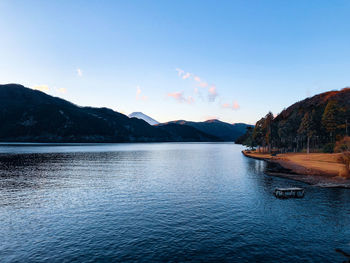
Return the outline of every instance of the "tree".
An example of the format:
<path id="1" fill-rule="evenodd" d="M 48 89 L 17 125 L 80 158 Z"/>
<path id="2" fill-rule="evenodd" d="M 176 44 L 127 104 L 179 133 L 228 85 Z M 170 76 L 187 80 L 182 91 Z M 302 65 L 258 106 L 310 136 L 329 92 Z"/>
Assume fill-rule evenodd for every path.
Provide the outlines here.
<path id="1" fill-rule="evenodd" d="M 307 154 L 309 154 L 310 150 L 310 140 L 312 136 L 316 133 L 315 128 L 315 124 L 314 119 L 315 111 L 314 109 L 311 113 L 308 111 L 305 113 L 303 118 L 301 122 L 297 133 L 303 135 L 307 137 Z"/>
<path id="2" fill-rule="evenodd" d="M 284 148 L 284 151 L 290 147 L 290 142 L 292 141 L 291 136 L 293 133 L 293 128 L 290 121 L 285 120 L 283 120 L 278 123 L 278 134 L 280 141 L 281 146 Z"/>
<path id="3" fill-rule="evenodd" d="M 272 124 L 274 117 L 273 115 L 270 111 L 266 116 L 258 121 L 255 125 L 252 136 L 253 140 L 253 144 L 254 143 L 259 146 L 263 146 L 263 147 L 267 146 L 269 152 L 271 151 L 272 135 Z"/>
<path id="4" fill-rule="evenodd" d="M 338 110 L 338 121 L 340 122 L 337 126 L 337 128 L 342 132 L 340 133 L 344 133 L 345 136 L 348 136 L 348 120 L 350 116 L 350 110 L 345 107 L 339 107 Z"/>
<path id="5" fill-rule="evenodd" d="M 272 134 L 272 124 L 274 117 L 271 111 L 265 116 L 263 126 L 263 130 L 265 137 L 265 141 L 268 146 L 268 152 L 271 152 Z"/>
<path id="6" fill-rule="evenodd" d="M 263 118 L 256 122 L 253 132 L 252 136 L 253 140 L 254 143 L 259 146 L 265 146 L 265 141 L 263 127 L 265 122 L 265 118 Z M 260 150 L 259 147 L 258 149 Z"/>
<path id="7" fill-rule="evenodd" d="M 322 119 L 322 124 L 323 126 L 330 135 L 330 136 L 331 142 L 333 137 L 333 136 L 339 125 L 341 125 L 340 114 L 340 109 L 336 101 L 333 100 L 328 102 L 323 114 Z"/>
<path id="8" fill-rule="evenodd" d="M 252 137 L 253 131 L 253 127 L 248 126 L 246 129 L 246 134 L 244 135 L 244 139 L 243 144 L 247 146 L 248 147 L 250 147 L 250 149 L 253 149 L 256 145 L 255 141 L 253 139 L 253 135 Z"/>

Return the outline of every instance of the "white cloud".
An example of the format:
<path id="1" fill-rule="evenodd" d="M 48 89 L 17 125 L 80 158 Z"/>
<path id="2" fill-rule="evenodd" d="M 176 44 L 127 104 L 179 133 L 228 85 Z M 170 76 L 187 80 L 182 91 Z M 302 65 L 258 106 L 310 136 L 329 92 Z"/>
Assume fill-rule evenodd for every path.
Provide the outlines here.
<path id="1" fill-rule="evenodd" d="M 136 90 L 136 100 L 140 100 L 144 101 L 148 100 L 148 97 L 144 95 L 142 95 L 142 91 L 139 85 L 138 87 L 137 85 Z"/>
<path id="2" fill-rule="evenodd" d="M 195 86 L 193 90 L 195 97 L 201 99 L 205 96 L 201 91 L 207 93 L 207 97 L 209 102 L 215 102 L 219 96 L 217 88 L 215 84 L 210 84 L 197 75 L 189 72 L 186 72 L 180 68 L 176 68 L 179 77 L 183 79 L 190 79 L 195 82 Z M 174 92 L 172 93 L 168 93 L 166 96 L 171 97 L 180 103 L 187 103 L 191 104 L 196 100 L 191 96 L 185 97 L 183 92 Z M 225 109 L 237 110 L 241 108 L 237 101 L 233 101 L 232 103 L 224 103 L 220 106 Z M 202 88 L 204 89 L 199 89 L 198 87 Z"/>
<path id="3" fill-rule="evenodd" d="M 178 71 L 178 76 L 182 78 L 182 79 L 186 79 L 190 78 L 193 74 L 189 73 L 190 72 L 185 72 L 185 71 L 179 68 L 176 68 L 177 73 Z"/>
<path id="4" fill-rule="evenodd" d="M 209 88 L 209 84 L 197 75 L 194 74 L 189 72 L 185 72 L 184 70 L 177 68 L 176 71 L 178 72 L 178 76 L 182 78 L 183 79 L 191 79 L 196 82 L 196 86 L 199 87 L 206 89 L 208 93 L 208 98 L 209 102 L 214 102 L 216 99 L 218 95 L 217 89 L 215 85 L 213 83 Z M 195 94 L 200 95 L 197 88 L 196 90 L 195 88 Z"/>
<path id="5" fill-rule="evenodd" d="M 176 68 L 177 73 L 178 71 L 178 76 L 181 77 L 184 73 L 184 71 L 182 69 Z"/>
<path id="6" fill-rule="evenodd" d="M 136 95 L 140 95 L 141 93 L 142 92 L 140 87 L 138 86 L 137 85 L 136 91 Z"/>
<path id="7" fill-rule="evenodd" d="M 59 88 L 58 87 L 57 92 L 61 94 L 66 94 L 67 93 L 67 89 L 65 88 Z"/>
<path id="8" fill-rule="evenodd" d="M 77 68 L 77 75 L 80 77 L 82 77 L 83 73 L 83 71 L 79 68 Z"/>

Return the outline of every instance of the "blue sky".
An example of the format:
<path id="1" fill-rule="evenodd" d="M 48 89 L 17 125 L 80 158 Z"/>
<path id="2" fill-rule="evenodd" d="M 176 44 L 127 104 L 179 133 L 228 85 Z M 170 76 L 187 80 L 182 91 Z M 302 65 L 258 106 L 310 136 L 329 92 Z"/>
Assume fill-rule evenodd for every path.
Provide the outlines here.
<path id="1" fill-rule="evenodd" d="M 18 83 L 33 88 L 40 88 L 49 94 L 61 97 L 80 105 L 103 106 L 128 114 L 134 111 L 141 111 L 162 122 L 177 119 L 200 121 L 216 117 L 224 121 L 254 123 L 269 111 L 276 114 L 289 105 L 306 97 L 329 90 L 337 90 L 350 85 L 350 1 L 150 1 L 32 1 L 0 0 L 0 83 Z"/>

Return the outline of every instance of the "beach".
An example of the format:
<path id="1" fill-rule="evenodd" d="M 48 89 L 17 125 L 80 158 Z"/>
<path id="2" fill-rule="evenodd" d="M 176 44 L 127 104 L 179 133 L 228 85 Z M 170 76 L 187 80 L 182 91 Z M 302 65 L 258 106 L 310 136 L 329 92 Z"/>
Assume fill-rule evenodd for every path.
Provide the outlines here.
<path id="1" fill-rule="evenodd" d="M 268 166 L 265 173 L 269 175 L 277 176 L 291 179 L 304 182 L 313 185 L 323 187 L 333 187 L 350 188 L 350 178 L 345 176 L 345 165 L 341 162 L 341 153 L 312 153 L 308 154 L 304 153 L 290 153 L 280 154 L 273 156 L 267 153 L 259 153 L 255 151 L 246 151 L 248 150 L 242 152 L 246 157 L 268 161 Z"/>

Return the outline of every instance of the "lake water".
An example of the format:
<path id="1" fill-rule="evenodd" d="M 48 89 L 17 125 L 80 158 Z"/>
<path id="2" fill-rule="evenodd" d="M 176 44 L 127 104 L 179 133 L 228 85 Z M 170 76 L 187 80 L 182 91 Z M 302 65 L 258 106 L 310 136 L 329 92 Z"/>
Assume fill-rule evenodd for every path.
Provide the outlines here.
<path id="1" fill-rule="evenodd" d="M 346 259 L 334 250 L 338 248 L 350 253 L 350 189 L 324 189 L 281 178 L 271 177 L 264 174 L 265 162 L 246 158 L 241 154 L 242 146 L 226 143 L 152 143 L 143 144 L 58 145 L 0 145 L 0 262 L 7 262 L 231 262 L 341 262 Z M 302 199 L 278 200 L 273 195 L 274 187 L 301 186 L 306 188 L 306 196 Z"/>

